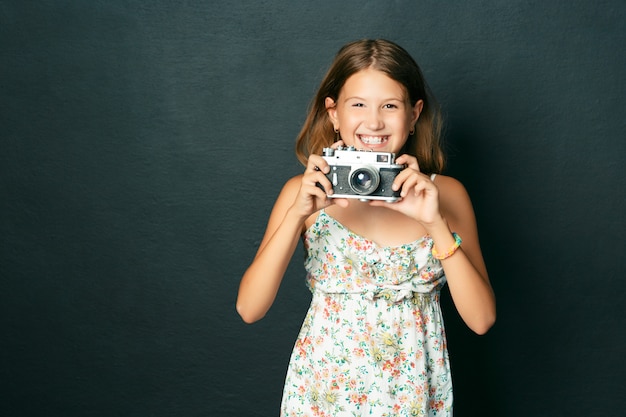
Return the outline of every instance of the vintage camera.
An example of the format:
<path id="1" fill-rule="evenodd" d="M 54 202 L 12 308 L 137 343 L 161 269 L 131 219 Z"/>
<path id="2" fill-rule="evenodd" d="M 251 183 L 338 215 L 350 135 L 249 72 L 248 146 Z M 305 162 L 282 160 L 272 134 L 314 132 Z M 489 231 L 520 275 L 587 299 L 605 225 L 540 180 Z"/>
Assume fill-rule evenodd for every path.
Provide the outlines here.
<path id="1" fill-rule="evenodd" d="M 334 193 L 328 197 L 335 198 L 357 198 L 362 201 L 375 200 L 383 200 L 389 202 L 394 202 L 400 199 L 400 191 L 393 191 L 391 187 L 396 176 L 403 170 L 405 166 L 395 164 L 395 153 L 357 150 L 353 147 L 340 147 L 336 149 L 324 147 L 322 156 L 328 163 L 331 171 L 326 175 L 332 184 Z"/>

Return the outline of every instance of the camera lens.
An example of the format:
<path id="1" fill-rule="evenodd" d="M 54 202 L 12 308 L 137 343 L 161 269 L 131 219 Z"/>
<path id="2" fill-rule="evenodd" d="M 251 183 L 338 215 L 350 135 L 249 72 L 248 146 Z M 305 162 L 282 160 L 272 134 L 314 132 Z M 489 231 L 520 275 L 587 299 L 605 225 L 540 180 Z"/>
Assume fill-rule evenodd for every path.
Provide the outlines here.
<path id="1" fill-rule="evenodd" d="M 378 188 L 379 182 L 379 177 L 378 170 L 367 167 L 360 167 L 355 169 L 350 173 L 349 182 L 350 186 L 354 192 L 360 195 L 367 195 L 373 193 Z"/>

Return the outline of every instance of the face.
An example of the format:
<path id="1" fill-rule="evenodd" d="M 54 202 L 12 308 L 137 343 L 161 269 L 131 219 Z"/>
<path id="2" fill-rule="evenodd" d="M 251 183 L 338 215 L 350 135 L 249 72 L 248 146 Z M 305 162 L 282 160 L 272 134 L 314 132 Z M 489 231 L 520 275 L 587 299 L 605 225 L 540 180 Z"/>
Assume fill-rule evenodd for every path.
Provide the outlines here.
<path id="1" fill-rule="evenodd" d="M 330 98 L 326 98 L 326 107 L 330 118 L 335 128 L 340 131 L 341 138 L 346 146 L 355 146 L 355 148 L 398 153 L 404 145 L 420 114 L 423 104 L 420 99 L 413 107 L 409 103 L 405 89 L 402 85 L 382 72 L 370 68 L 356 73 L 347 79 L 339 94 L 336 102 Z"/>

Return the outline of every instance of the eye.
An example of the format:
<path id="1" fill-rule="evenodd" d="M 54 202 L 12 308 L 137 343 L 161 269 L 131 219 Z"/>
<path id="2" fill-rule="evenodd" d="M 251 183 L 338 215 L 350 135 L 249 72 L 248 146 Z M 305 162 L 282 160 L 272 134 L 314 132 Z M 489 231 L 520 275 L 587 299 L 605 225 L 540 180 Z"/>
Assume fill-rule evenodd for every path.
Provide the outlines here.
<path id="1" fill-rule="evenodd" d="M 356 102 L 358 103 L 354 103 L 353 102 L 352 107 L 364 107 L 364 104 L 362 103 L 360 103 Z"/>
<path id="2" fill-rule="evenodd" d="M 383 106 L 383 108 L 388 109 L 397 109 L 398 107 L 398 106 L 394 104 L 388 103 Z"/>

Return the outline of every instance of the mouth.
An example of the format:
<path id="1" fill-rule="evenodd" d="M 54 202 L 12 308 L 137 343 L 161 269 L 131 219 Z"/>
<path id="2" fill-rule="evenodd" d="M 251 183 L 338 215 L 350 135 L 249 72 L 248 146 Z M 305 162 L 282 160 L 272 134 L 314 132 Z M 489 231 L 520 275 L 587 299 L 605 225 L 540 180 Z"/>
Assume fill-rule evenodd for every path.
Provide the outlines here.
<path id="1" fill-rule="evenodd" d="M 358 138 L 363 144 L 373 146 L 381 145 L 387 142 L 389 138 L 389 136 L 375 136 L 361 135 L 357 135 Z"/>

